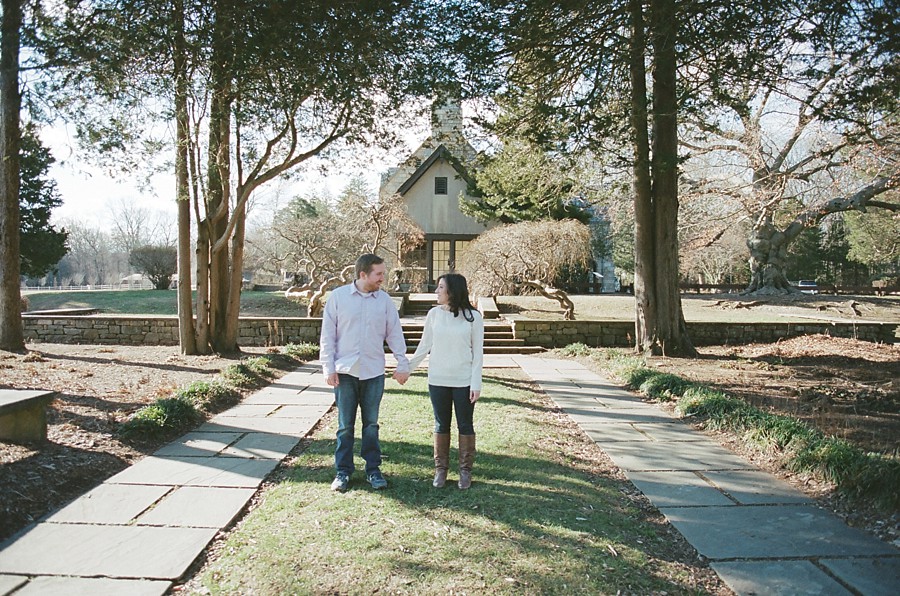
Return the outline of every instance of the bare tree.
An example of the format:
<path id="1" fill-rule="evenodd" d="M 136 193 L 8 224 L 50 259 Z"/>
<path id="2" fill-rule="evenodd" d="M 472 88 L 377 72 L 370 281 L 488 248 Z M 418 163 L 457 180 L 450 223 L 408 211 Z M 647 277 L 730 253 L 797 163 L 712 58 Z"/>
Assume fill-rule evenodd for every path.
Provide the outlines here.
<path id="1" fill-rule="evenodd" d="M 342 193 L 336 205 L 332 205 L 320 199 L 297 199 L 276 217 L 273 229 L 279 241 L 271 244 L 272 261 L 283 270 L 293 272 L 304 279 L 304 283 L 290 287 L 286 292 L 286 297 L 309 298 L 308 316 L 320 316 L 326 291 L 342 283 L 349 283 L 353 276 L 353 265 L 359 254 L 370 252 L 382 255 L 393 265 L 399 264 L 405 251 L 419 244 L 423 237 L 422 231 L 407 214 L 402 198 L 396 195 L 379 202 L 370 195 L 361 181 L 352 181 Z"/>
<path id="2" fill-rule="evenodd" d="M 575 306 L 565 291 L 553 285 L 562 272 L 587 268 L 591 258 L 590 245 L 590 231 L 586 225 L 574 220 L 551 221 L 527 222 L 497 227 L 486 232 L 473 241 L 459 264 L 459 271 L 468 278 L 470 290 L 476 295 L 495 297 L 502 294 L 516 294 L 525 287 L 557 302 L 564 311 L 564 319 L 575 320 Z"/>

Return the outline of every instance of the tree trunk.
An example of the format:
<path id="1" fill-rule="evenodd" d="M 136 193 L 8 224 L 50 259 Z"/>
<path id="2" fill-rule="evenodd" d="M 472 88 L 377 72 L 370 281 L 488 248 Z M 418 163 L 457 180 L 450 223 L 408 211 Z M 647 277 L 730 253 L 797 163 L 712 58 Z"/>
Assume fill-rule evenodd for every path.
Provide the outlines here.
<path id="1" fill-rule="evenodd" d="M 650 345 L 650 349 L 668 356 L 695 356 L 696 352 L 688 336 L 681 306 L 679 283 L 680 278 L 678 242 L 678 132 L 677 127 L 678 101 L 676 85 L 677 60 L 675 42 L 678 34 L 676 0 L 651 0 L 650 5 L 654 69 L 653 74 L 653 138 L 651 172 L 653 183 L 654 248 L 655 252 L 653 283 L 657 305 L 655 339 Z"/>
<path id="2" fill-rule="evenodd" d="M 184 9 L 183 0 L 175 0 L 173 20 L 175 26 L 174 45 L 175 102 L 176 127 L 176 195 L 178 219 L 178 283 L 177 287 L 180 349 L 183 354 L 192 355 L 198 353 L 195 331 L 192 302 L 191 250 L 191 204 L 188 159 L 188 153 L 190 149 L 190 129 L 188 113 L 187 62 L 187 46 L 184 34 Z"/>
<path id="3" fill-rule="evenodd" d="M 632 122 L 634 134 L 635 247 L 636 351 L 655 355 L 690 356 L 697 354 L 687 335 L 680 301 L 677 232 L 678 192 L 677 186 L 678 160 L 676 69 L 676 13 L 674 0 L 654 0 L 650 2 L 650 25 L 653 53 L 653 144 L 651 153 L 648 131 L 649 121 L 644 59 L 648 50 L 642 2 L 632 0 L 630 7 L 632 22 L 631 56 L 632 108 Z"/>
<path id="4" fill-rule="evenodd" d="M 548 299 L 557 301 L 564 310 L 564 320 L 570 321 L 575 319 L 575 305 L 565 291 L 548 285 L 538 280 L 527 280 L 522 283 L 527 286 L 535 289 L 543 296 Z"/>
<path id="5" fill-rule="evenodd" d="M 784 274 L 788 246 L 807 228 L 818 225 L 827 216 L 833 213 L 857 210 L 865 212 L 869 207 L 877 207 L 897 211 L 896 204 L 876 202 L 873 198 L 894 188 L 897 183 L 886 177 L 879 177 L 852 195 L 833 198 L 822 205 L 813 205 L 794 219 L 782 230 L 778 230 L 773 223 L 771 215 L 765 215 L 755 224 L 747 243 L 750 250 L 751 281 L 742 294 L 765 295 L 778 295 L 798 292 Z"/>
<path id="6" fill-rule="evenodd" d="M 650 331 L 656 319 L 655 311 L 656 303 L 652 298 L 652 288 L 647 285 L 654 269 L 652 201 L 652 191 L 650 173 L 650 156 L 648 126 L 648 110 L 645 61 L 646 45 L 642 0 L 632 0 L 629 5 L 632 29 L 630 44 L 631 118 L 633 141 L 633 183 L 635 228 L 634 232 L 635 270 L 634 290 L 635 298 L 635 333 L 636 349 L 641 352 L 652 339 Z"/>
<path id="7" fill-rule="evenodd" d="M 0 350 L 21 351 L 25 346 L 21 314 L 22 310 L 20 285 L 19 194 L 20 175 L 19 168 L 20 123 L 19 64 L 20 34 L 23 18 L 21 0 L 2 0 L 2 35 L 0 46 L 0 128 L 0 194 L 0 296 Z"/>
<path id="8" fill-rule="evenodd" d="M 229 221 L 230 180 L 232 95 L 231 68 L 233 53 L 233 30 L 231 9 L 228 2 L 217 2 L 216 7 L 216 19 L 213 36 L 211 67 L 210 123 L 207 174 L 207 222 L 209 249 L 208 317 L 210 346 L 216 353 L 229 353 L 237 351 L 237 344 L 228 337 L 228 321 L 230 317 L 236 317 L 238 313 L 229 313 L 228 306 L 232 284 L 228 242 L 225 236 Z"/>

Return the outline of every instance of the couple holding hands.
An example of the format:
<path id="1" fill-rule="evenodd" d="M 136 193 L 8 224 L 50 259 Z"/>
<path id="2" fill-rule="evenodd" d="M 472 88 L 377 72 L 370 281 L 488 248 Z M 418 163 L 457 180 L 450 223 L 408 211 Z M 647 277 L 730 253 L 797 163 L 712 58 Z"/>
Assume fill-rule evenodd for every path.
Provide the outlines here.
<path id="1" fill-rule="evenodd" d="M 451 272 L 439 277 L 436 292 L 438 305 L 430 310 L 425 321 L 423 336 L 414 355 L 408 360 L 400 320 L 394 303 L 386 292 L 381 291 L 386 269 L 383 259 L 372 253 L 357 258 L 355 282 L 334 290 L 326 303 L 321 330 L 320 355 L 327 384 L 334 388 L 338 414 L 337 443 L 335 453 L 336 474 L 331 489 L 342 492 L 347 490 L 354 469 L 353 454 L 356 413 L 360 410 L 362 426 L 361 455 L 365 462 L 367 480 L 374 489 L 387 488 L 387 482 L 380 470 L 381 460 L 378 417 L 385 381 L 385 342 L 398 361 L 393 377 L 401 386 L 429 353 L 428 382 L 434 417 L 434 451 L 435 473 L 433 486 L 439 488 L 445 485 L 448 473 L 452 414 L 455 409 L 459 440 L 459 489 L 468 489 L 471 483 L 471 472 L 475 454 L 474 407 L 481 390 L 484 326 L 481 314 L 471 305 L 465 277 Z"/>

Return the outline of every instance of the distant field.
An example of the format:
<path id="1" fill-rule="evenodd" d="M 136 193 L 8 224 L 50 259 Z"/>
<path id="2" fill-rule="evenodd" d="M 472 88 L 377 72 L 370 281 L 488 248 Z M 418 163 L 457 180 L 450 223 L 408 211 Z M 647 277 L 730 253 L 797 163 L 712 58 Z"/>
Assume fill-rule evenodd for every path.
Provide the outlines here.
<path id="1" fill-rule="evenodd" d="M 826 320 L 859 320 L 900 322 L 900 297 L 801 295 L 752 299 L 734 295 L 686 294 L 681 297 L 686 321 L 739 322 Z M 30 311 L 66 308 L 98 308 L 102 313 L 123 314 L 173 315 L 177 312 L 175 290 L 124 290 L 120 291 L 40 292 L 27 294 Z M 634 320 L 634 296 L 613 294 L 573 296 L 577 320 Z M 245 291 L 241 297 L 241 314 L 247 316 L 306 316 L 306 305 L 286 299 L 281 292 L 261 292 Z M 561 320 L 561 311 L 556 302 L 537 296 L 498 297 L 500 312 L 531 318 Z"/>
<path id="2" fill-rule="evenodd" d="M 109 291 L 37 292 L 26 294 L 29 304 L 29 311 L 76 308 L 98 308 L 102 313 L 116 314 L 177 315 L 177 292 L 173 290 L 114 290 Z M 248 316 L 306 316 L 306 305 L 285 298 L 282 292 L 256 292 L 248 291 L 241 294 L 241 314 Z"/>

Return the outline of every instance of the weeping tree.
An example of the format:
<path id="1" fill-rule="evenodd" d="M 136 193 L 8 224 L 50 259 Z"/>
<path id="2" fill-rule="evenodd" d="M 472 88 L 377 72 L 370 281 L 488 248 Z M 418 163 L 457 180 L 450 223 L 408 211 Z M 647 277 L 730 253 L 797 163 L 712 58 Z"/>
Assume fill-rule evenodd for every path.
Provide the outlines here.
<path id="1" fill-rule="evenodd" d="M 458 266 L 461 273 L 467 277 L 470 291 L 477 296 L 495 297 L 502 294 L 516 294 L 525 291 L 535 292 L 558 303 L 563 312 L 565 320 L 575 320 L 575 305 L 564 290 L 556 286 L 556 280 L 568 272 L 587 270 L 591 261 L 590 240 L 590 231 L 587 225 L 571 219 L 559 221 L 547 221 L 525 222 L 496 227 L 482 234 L 471 243 Z"/>
<path id="2" fill-rule="evenodd" d="M 389 125 L 406 97 L 435 88 L 429 81 L 452 78 L 428 49 L 443 32 L 434 11 L 447 9 L 427 2 L 355 3 L 268 1 L 111 0 L 107 2 L 67 3 L 58 15 L 48 15 L 55 29 L 48 60 L 60 68 L 55 92 L 76 89 L 89 101 L 80 102 L 78 93 L 65 94 L 70 113 L 79 117 L 83 136 L 97 147 L 131 155 L 137 141 L 151 147 L 146 132 L 129 126 L 150 121 L 174 121 L 175 185 L 179 216 L 179 314 L 183 352 L 236 351 L 247 205 L 254 192 L 266 183 L 287 174 L 311 158 L 350 143 L 390 140 Z M 189 274 L 191 225 L 196 232 L 194 279 Z M 190 302 L 191 281 L 197 284 L 197 300 Z M 103 113 L 90 107 L 102 103 Z"/>

